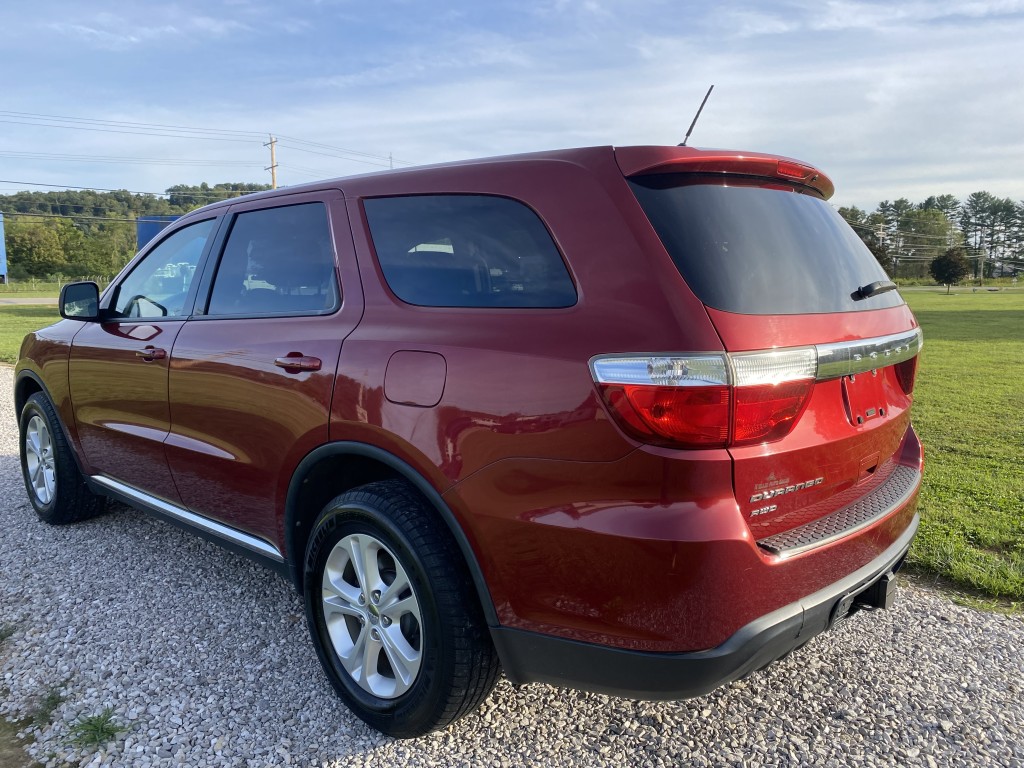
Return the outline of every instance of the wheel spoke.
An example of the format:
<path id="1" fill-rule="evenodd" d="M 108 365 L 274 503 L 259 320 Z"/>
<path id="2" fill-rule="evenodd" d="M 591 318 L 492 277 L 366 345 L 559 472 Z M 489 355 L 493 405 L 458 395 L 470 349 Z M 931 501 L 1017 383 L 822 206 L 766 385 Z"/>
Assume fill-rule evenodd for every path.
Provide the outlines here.
<path id="1" fill-rule="evenodd" d="M 358 585 L 354 585 L 344 579 L 345 567 L 349 563 L 348 552 L 340 548 L 336 548 L 328 559 L 325 567 L 322 585 L 325 600 L 330 595 L 336 595 L 353 606 L 357 605 L 361 591 Z"/>
<path id="2" fill-rule="evenodd" d="M 345 541 L 347 551 L 354 570 L 358 586 L 365 594 L 369 587 L 367 581 L 367 576 L 364 559 L 364 554 L 360 536 L 350 536 Z"/>
<path id="3" fill-rule="evenodd" d="M 26 436 L 26 447 L 29 452 L 37 458 L 41 458 L 41 448 L 38 433 L 34 431 L 30 431 Z"/>
<path id="4" fill-rule="evenodd" d="M 394 621 L 399 621 L 402 615 L 409 613 L 413 614 L 418 622 L 420 618 L 418 604 L 414 596 L 409 596 L 394 603 L 381 611 L 382 614 L 386 615 Z"/>
<path id="5" fill-rule="evenodd" d="M 56 479 L 54 471 L 50 468 L 44 466 L 43 471 L 43 479 L 46 498 L 41 500 L 45 503 L 48 503 L 53 494 L 55 489 Z"/>
<path id="6" fill-rule="evenodd" d="M 366 637 L 363 647 L 362 669 L 361 667 L 362 678 L 369 690 L 374 693 L 378 692 L 374 689 L 373 678 L 378 676 L 377 670 L 382 643 L 379 638 L 375 639 L 372 633 L 363 632 Z"/>
<path id="7" fill-rule="evenodd" d="M 369 633 L 364 626 L 346 654 L 338 653 L 339 657 L 345 669 L 356 681 L 365 687 L 364 683 L 365 679 L 362 675 L 362 670 L 364 663 L 364 656 Z"/>
<path id="8" fill-rule="evenodd" d="M 357 619 L 365 619 L 365 614 L 347 595 L 341 594 L 328 594 L 329 590 L 324 589 L 323 604 L 325 608 L 325 615 L 339 614 L 353 617 Z"/>
<path id="9" fill-rule="evenodd" d="M 381 632 L 382 644 L 385 653 L 397 678 L 396 682 L 400 682 L 398 693 L 408 688 L 418 672 L 420 660 L 420 653 L 410 646 L 396 624 L 391 627 Z"/>
<path id="10" fill-rule="evenodd" d="M 410 586 L 407 576 L 401 566 L 398 566 L 394 581 L 382 592 L 379 602 L 379 606 L 382 613 L 386 612 L 391 613 L 394 605 L 398 603 L 401 595 Z"/>
<path id="11" fill-rule="evenodd" d="M 378 563 L 378 555 L 381 548 L 379 542 L 371 536 L 364 535 L 359 537 L 358 543 L 362 562 L 364 577 L 362 584 L 369 598 L 370 593 L 381 588 L 382 584 Z"/>

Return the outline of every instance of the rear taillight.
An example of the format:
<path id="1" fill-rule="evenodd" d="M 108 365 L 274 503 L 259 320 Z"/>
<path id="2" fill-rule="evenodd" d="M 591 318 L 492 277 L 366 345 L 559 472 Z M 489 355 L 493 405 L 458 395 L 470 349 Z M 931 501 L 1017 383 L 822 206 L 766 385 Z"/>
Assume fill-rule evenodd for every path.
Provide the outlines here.
<path id="1" fill-rule="evenodd" d="M 912 394 L 916 378 L 919 356 L 915 357 L 900 363 L 895 366 L 895 371 L 898 383 L 905 394 L 909 395 Z"/>
<path id="2" fill-rule="evenodd" d="M 592 373 L 609 408 L 622 428 L 644 442 L 683 448 L 710 448 L 773 441 L 786 436 L 803 411 L 814 385 L 816 358 L 813 348 L 752 353 L 654 357 L 630 356 L 600 356 L 591 361 Z"/>
<path id="3" fill-rule="evenodd" d="M 792 430 L 808 404 L 816 383 L 892 366 L 905 394 L 912 394 L 923 337 L 919 328 L 897 334 L 816 345 L 812 347 L 788 348 L 753 352 L 646 355 L 600 355 L 590 360 L 591 373 L 613 417 L 622 429 L 643 442 L 679 448 L 709 448 L 764 443 L 782 439 Z"/>
<path id="4" fill-rule="evenodd" d="M 723 447 L 727 444 L 730 407 L 729 376 L 724 354 L 681 357 L 643 357 L 611 356 L 597 358 L 591 362 L 592 372 L 606 403 L 622 428 L 643 442 L 678 447 Z"/>
<path id="5" fill-rule="evenodd" d="M 739 445 L 775 441 L 788 434 L 805 408 L 813 388 L 816 372 L 816 353 L 812 347 L 745 354 L 736 354 L 728 356 L 732 363 L 735 385 L 731 444 Z"/>

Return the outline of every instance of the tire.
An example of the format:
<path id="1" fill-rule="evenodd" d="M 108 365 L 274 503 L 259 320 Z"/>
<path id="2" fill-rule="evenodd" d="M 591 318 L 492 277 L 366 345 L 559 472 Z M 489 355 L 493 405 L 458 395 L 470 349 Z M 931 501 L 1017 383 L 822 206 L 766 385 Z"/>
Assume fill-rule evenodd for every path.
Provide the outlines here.
<path id="1" fill-rule="evenodd" d="M 50 400 L 40 391 L 30 396 L 22 410 L 19 423 L 20 453 L 22 472 L 30 502 L 41 520 L 52 525 L 72 524 L 95 516 L 105 511 L 106 498 L 93 493 L 84 481 Z"/>
<path id="2" fill-rule="evenodd" d="M 307 545 L 304 574 L 305 610 L 312 638 L 322 665 L 338 695 L 358 717 L 381 732 L 400 738 L 419 736 L 444 727 L 479 707 L 494 687 L 501 670 L 466 565 L 448 529 L 418 493 L 402 480 L 387 480 L 366 485 L 337 496 L 321 511 Z"/>

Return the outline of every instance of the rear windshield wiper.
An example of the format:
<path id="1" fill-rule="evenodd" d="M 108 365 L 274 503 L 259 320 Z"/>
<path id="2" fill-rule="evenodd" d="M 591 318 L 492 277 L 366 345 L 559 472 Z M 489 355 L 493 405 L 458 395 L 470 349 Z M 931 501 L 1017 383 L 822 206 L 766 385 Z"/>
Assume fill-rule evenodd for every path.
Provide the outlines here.
<path id="1" fill-rule="evenodd" d="M 882 281 L 876 281 L 860 287 L 851 294 L 851 298 L 855 301 L 873 297 L 889 291 L 895 290 L 899 287 L 892 281 L 884 280 Z"/>

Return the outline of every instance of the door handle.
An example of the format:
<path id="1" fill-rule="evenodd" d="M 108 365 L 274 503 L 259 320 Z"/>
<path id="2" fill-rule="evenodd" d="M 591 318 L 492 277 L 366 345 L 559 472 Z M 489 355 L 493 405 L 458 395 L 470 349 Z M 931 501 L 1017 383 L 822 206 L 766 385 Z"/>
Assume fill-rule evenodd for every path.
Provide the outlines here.
<path id="1" fill-rule="evenodd" d="M 156 360 L 161 360 L 165 359 L 167 355 L 166 350 L 149 345 L 143 349 L 135 351 L 136 357 L 142 358 L 144 361 L 149 362 Z"/>
<path id="2" fill-rule="evenodd" d="M 317 371 L 321 369 L 322 363 L 320 359 L 315 357 L 305 356 L 296 353 L 292 353 L 287 356 L 275 358 L 274 364 L 279 367 L 284 368 L 287 372 L 312 371 Z"/>

